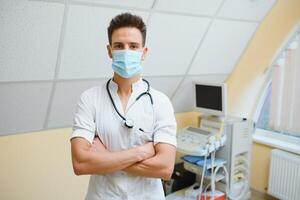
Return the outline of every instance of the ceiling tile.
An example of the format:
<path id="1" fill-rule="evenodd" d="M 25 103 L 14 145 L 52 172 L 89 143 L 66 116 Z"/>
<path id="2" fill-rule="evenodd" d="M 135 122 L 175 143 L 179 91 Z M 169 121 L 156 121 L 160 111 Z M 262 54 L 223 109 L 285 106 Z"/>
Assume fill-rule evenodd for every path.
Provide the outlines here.
<path id="1" fill-rule="evenodd" d="M 60 127 L 71 126 L 72 125 L 73 117 L 76 107 L 78 101 L 81 93 L 87 89 L 96 86 L 104 84 L 104 80 L 94 80 L 92 81 L 76 81 L 61 82 L 57 83 L 53 99 L 52 105 L 49 116 L 48 127 L 46 128 L 56 128 Z"/>
<path id="2" fill-rule="evenodd" d="M 156 5 L 155 9 L 160 10 L 169 11 L 173 11 L 183 13 L 195 14 L 213 16 L 216 12 L 222 1 L 223 0 L 208 0 L 210 1 L 204 0 L 158 0 L 156 4 Z"/>
<path id="3" fill-rule="evenodd" d="M 122 7 L 139 8 L 151 8 L 154 0 L 129 0 L 123 1 L 125 0 L 81 0 L 79 1 L 86 2 L 99 3 L 114 6 L 118 6 L 118 7 L 122 6 Z"/>
<path id="4" fill-rule="evenodd" d="M 112 75 L 111 61 L 107 53 L 106 45 L 108 44 L 107 33 L 107 28 L 111 19 L 116 15 L 126 11 L 123 10 L 106 8 L 83 6 L 71 6 L 69 12 L 64 42 L 59 78 L 71 79 L 74 78 L 91 78 L 108 77 Z M 136 12 L 131 13 L 139 15 L 146 21 L 148 16 L 148 13 Z"/>
<path id="5" fill-rule="evenodd" d="M 221 20 L 215 20 L 210 28 L 204 41 L 199 50 L 191 68 L 189 74 L 195 75 L 200 74 L 209 74 L 213 73 L 222 74 L 226 74 L 231 73 L 236 64 L 247 45 L 253 34 L 257 26 L 257 23 L 244 22 Z"/>
<path id="6" fill-rule="evenodd" d="M 60 4 L 43 2 L 12 0 L 7 1 L 1 0 L 0 13 L 1 13 L 0 22 L 1 31 L 0 32 L 0 81 L 44 80 L 53 79 L 56 63 L 58 46 L 61 26 L 63 15 L 64 6 Z"/>
<path id="7" fill-rule="evenodd" d="M 189 65 L 197 46 L 204 34 L 210 20 L 207 18 L 192 17 L 175 15 L 159 14 L 156 13 L 151 16 L 147 37 L 148 54 L 145 60 L 145 66 L 144 73 L 146 76 L 159 75 L 183 75 Z"/>
<path id="8" fill-rule="evenodd" d="M 173 77 L 171 76 L 167 77 L 168 76 L 164 77 L 145 77 L 145 79 L 149 81 L 149 82 L 153 88 L 162 92 L 168 96 L 170 98 L 171 96 L 174 92 L 179 83 L 182 78 L 183 77 L 177 76 Z"/>
<path id="9" fill-rule="evenodd" d="M 13 83 L 15 84 L 9 83 L 11 84 L 0 84 L 0 91 L 1 95 L 0 102 L 0 120 L 1 124 L 0 129 L 0 135 L 12 134 L 14 133 L 34 131 L 43 129 L 43 127 L 49 100 L 51 87 L 51 83 Z"/>
<path id="10" fill-rule="evenodd" d="M 194 109 L 194 102 L 193 95 L 194 97 L 193 82 L 197 81 L 205 83 L 223 83 L 229 75 L 220 74 L 222 75 L 216 74 L 214 75 L 210 75 L 194 76 L 190 76 L 186 77 L 186 78 L 180 87 L 176 92 L 176 93 L 172 99 L 172 103 L 174 107 L 175 112 L 186 112 L 193 111 Z"/>
<path id="11" fill-rule="evenodd" d="M 235 19 L 252 20 L 261 21 L 268 12 L 272 7 L 276 1 L 277 0 L 226 0 L 219 13 L 218 12 L 218 17 L 232 18 Z"/>

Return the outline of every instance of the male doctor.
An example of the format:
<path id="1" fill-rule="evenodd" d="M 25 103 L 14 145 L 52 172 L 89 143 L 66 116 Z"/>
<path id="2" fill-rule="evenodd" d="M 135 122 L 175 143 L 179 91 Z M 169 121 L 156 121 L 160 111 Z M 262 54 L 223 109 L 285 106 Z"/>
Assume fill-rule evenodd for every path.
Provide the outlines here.
<path id="1" fill-rule="evenodd" d="M 108 54 L 112 61 L 113 77 L 104 84 L 87 90 L 81 94 L 74 117 L 73 131 L 71 137 L 71 145 L 73 169 L 76 175 L 91 174 L 87 193 L 86 200 L 161 200 L 165 199 L 161 179 L 169 180 L 174 168 L 176 145 L 176 123 L 172 106 L 167 96 L 151 87 L 147 81 L 141 78 L 142 68 L 141 62 L 145 59 L 147 52 L 145 45 L 146 33 L 146 26 L 140 17 L 129 13 L 123 13 L 113 18 L 108 28 L 109 45 L 107 45 Z"/>

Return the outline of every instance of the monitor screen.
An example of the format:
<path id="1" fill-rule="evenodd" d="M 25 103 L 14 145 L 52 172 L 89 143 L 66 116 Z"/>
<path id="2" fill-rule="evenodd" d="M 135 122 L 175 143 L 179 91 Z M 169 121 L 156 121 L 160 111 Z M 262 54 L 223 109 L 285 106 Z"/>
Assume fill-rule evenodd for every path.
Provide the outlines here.
<path id="1" fill-rule="evenodd" d="M 222 88 L 219 86 L 200 85 L 197 84 L 196 87 L 196 107 L 200 107 L 210 109 L 221 111 L 222 111 Z"/>
<path id="2" fill-rule="evenodd" d="M 225 116 L 226 114 L 226 84 L 223 83 L 219 84 L 199 83 L 195 83 L 195 104 L 196 110 L 197 110 L 203 113 L 215 115 L 220 116 Z"/>

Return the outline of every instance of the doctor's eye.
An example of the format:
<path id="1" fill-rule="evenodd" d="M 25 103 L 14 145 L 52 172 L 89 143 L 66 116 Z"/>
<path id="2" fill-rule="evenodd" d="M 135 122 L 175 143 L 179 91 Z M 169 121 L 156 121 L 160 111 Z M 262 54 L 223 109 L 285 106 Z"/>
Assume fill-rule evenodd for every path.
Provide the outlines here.
<path id="1" fill-rule="evenodd" d="M 113 49 L 123 49 L 123 45 L 119 43 L 115 43 L 113 46 Z"/>
<path id="2" fill-rule="evenodd" d="M 140 48 L 140 45 L 137 43 L 132 43 L 134 44 L 130 44 L 130 49 L 135 50 Z"/>

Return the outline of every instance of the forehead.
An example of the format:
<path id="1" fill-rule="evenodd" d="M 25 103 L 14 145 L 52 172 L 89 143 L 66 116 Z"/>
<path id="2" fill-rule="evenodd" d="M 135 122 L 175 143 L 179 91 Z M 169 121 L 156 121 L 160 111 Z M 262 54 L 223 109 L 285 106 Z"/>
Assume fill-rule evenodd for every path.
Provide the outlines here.
<path id="1" fill-rule="evenodd" d="M 123 27 L 118 29 L 117 28 L 114 32 L 113 30 L 112 39 L 112 43 L 116 42 L 129 43 L 129 42 L 142 43 L 142 35 L 138 28 L 132 27 Z"/>

